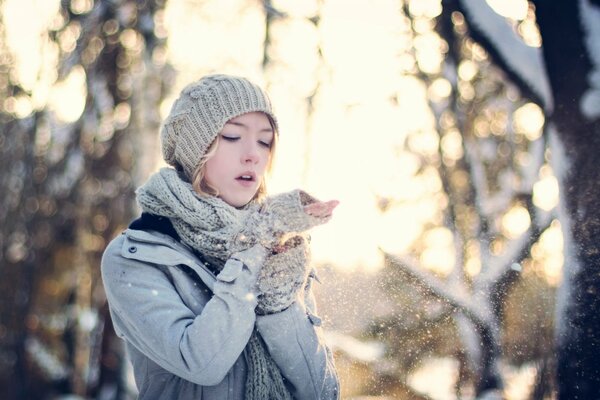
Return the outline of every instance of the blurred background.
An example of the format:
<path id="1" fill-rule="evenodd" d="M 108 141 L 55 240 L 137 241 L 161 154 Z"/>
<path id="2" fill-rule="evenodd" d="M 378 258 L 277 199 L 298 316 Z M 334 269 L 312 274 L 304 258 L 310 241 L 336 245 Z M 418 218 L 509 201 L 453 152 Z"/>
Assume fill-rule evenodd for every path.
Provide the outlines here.
<path id="1" fill-rule="evenodd" d="M 268 90 L 281 126 L 280 144 L 269 186 L 271 193 L 301 187 L 323 200 L 341 200 L 332 222 L 313 231 L 313 258 L 322 282 L 316 289 L 328 344 L 334 349 L 344 399 L 556 399 L 555 336 L 556 301 L 564 258 L 556 165 L 551 162 L 547 119 L 552 110 L 551 88 L 546 73 L 536 5 L 525 0 L 452 1 L 428 0 L 109 0 L 1 0 L 0 8 L 0 396 L 4 399 L 125 399 L 136 398 L 122 344 L 113 332 L 99 273 L 101 252 L 140 212 L 134 201 L 134 190 L 162 165 L 158 131 L 181 87 L 209 73 L 219 72 L 247 76 Z M 586 44 L 579 29 L 578 44 Z"/>

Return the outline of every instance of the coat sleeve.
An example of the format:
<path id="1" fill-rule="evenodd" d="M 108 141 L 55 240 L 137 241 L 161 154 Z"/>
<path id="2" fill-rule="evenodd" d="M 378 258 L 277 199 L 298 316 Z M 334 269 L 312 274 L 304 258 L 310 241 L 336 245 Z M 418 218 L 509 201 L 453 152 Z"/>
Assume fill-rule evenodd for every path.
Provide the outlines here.
<path id="1" fill-rule="evenodd" d="M 236 260 L 229 260 L 214 285 L 212 297 L 198 315 L 182 301 L 169 275 L 167 267 L 125 257 L 121 254 L 123 242 L 122 235 L 111 243 L 104 253 L 101 266 L 103 281 L 116 333 L 166 370 L 182 378 L 200 385 L 212 386 L 221 382 L 243 351 L 253 330 L 255 319 L 256 296 L 253 291 L 257 271 L 250 271 L 247 266 Z"/>
<path id="2" fill-rule="evenodd" d="M 312 291 L 308 285 L 304 302 L 296 301 L 284 311 L 266 315 L 258 315 L 256 323 L 257 328 L 266 344 L 269 352 L 280 369 L 283 375 L 293 386 L 293 394 L 296 399 L 301 400 L 316 399 L 327 400 L 339 398 L 339 382 L 330 349 L 325 345 L 320 326 L 322 321 L 315 314 L 315 303 Z"/>

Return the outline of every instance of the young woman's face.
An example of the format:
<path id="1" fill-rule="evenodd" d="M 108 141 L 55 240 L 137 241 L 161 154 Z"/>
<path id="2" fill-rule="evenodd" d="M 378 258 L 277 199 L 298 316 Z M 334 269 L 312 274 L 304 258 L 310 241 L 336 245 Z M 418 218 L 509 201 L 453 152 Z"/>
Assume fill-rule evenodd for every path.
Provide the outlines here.
<path id="1" fill-rule="evenodd" d="M 220 198 L 232 206 L 240 208 L 253 199 L 262 181 L 271 157 L 271 147 L 274 137 L 274 131 L 267 116 L 261 112 L 250 112 L 234 118 L 227 122 L 220 133 L 219 143 L 215 153 L 205 164 L 205 181 L 217 190 Z"/>

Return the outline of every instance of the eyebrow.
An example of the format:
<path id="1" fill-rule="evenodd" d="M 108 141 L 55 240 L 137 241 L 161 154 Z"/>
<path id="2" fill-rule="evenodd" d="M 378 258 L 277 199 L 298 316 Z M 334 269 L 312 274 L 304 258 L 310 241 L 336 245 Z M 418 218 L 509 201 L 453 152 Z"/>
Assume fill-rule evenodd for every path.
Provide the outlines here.
<path id="1" fill-rule="evenodd" d="M 245 124 L 237 121 L 227 121 L 225 125 L 231 124 L 232 125 L 238 126 L 248 129 L 250 128 Z M 268 128 L 264 128 L 259 131 L 261 132 L 273 132 L 273 128 L 269 126 Z"/>

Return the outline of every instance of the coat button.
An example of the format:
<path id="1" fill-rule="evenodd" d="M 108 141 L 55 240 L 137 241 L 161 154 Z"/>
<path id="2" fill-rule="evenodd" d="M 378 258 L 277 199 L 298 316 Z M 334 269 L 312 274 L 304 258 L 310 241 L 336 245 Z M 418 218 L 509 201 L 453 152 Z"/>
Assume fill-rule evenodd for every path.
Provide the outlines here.
<path id="1" fill-rule="evenodd" d="M 132 246 L 128 248 L 128 251 L 131 253 L 135 253 L 137 251 L 137 247 L 133 246 Z"/>

